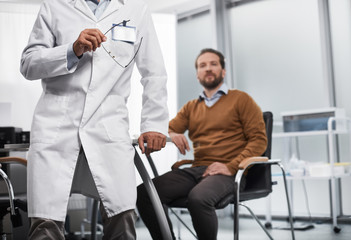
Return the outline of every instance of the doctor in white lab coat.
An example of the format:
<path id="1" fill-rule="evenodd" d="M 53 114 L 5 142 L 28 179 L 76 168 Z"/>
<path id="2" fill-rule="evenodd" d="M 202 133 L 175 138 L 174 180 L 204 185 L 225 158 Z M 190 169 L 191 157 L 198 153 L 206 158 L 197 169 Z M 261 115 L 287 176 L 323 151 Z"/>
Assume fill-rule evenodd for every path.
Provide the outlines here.
<path id="1" fill-rule="evenodd" d="M 131 90 L 131 76 L 135 62 L 142 77 L 140 83 L 144 86 L 141 120 L 141 135 L 139 139 L 139 146 L 144 153 L 148 154 L 165 146 L 165 138 L 168 128 L 168 120 L 166 82 L 166 72 L 157 38 L 148 8 L 142 0 L 100 0 L 99 6 L 105 3 L 107 7 L 97 17 L 85 0 L 46 0 L 42 5 L 21 60 L 21 73 L 29 80 L 42 79 L 43 92 L 35 110 L 31 132 L 31 141 L 28 156 L 28 213 L 32 220 L 30 234 L 32 239 L 63 239 L 63 224 L 66 215 L 68 200 L 71 192 L 78 192 L 99 198 L 102 203 L 102 213 L 105 217 L 104 229 L 114 229 L 114 223 L 129 229 L 133 233 L 122 233 L 121 239 L 135 239 L 134 219 L 135 215 L 136 188 L 134 164 L 134 152 L 129 134 L 128 112 L 126 103 Z M 112 233 L 104 232 L 104 239 L 116 239 Z M 122 216 L 122 223 L 118 221 L 106 222 L 117 216 Z M 104 35 L 114 24 L 123 23 L 113 29 Z M 125 39 L 118 39 L 121 32 Z M 143 147 L 147 141 L 147 150 Z"/>

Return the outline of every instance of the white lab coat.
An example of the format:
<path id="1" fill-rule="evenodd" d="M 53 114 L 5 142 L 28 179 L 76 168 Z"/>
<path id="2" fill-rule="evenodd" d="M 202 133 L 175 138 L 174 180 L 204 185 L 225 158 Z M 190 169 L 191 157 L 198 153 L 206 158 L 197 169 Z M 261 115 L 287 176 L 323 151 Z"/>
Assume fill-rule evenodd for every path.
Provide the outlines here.
<path id="1" fill-rule="evenodd" d="M 141 82 L 144 87 L 141 124 L 141 132 L 156 131 L 167 135 L 168 121 L 166 82 L 166 74 L 160 49 L 150 14 L 144 2 L 140 0 L 112 0 L 100 19 L 96 19 L 84 0 L 46 0 L 42 5 L 29 39 L 28 45 L 24 50 L 21 62 L 21 72 L 29 80 L 42 79 L 43 92 L 35 110 L 31 132 L 31 141 L 28 157 L 28 211 L 30 217 L 40 217 L 61 221 L 65 219 L 67 205 L 80 147 L 84 148 L 88 164 L 98 192 L 108 216 L 112 216 L 126 210 L 134 208 L 136 199 L 136 184 L 133 158 L 134 152 L 129 134 L 128 112 L 126 104 L 130 91 L 130 80 L 134 63 L 125 69 L 117 65 L 109 55 L 100 47 L 94 52 L 85 53 L 78 63 L 71 69 L 67 70 L 67 49 L 77 38 L 82 30 L 89 28 L 98 28 L 104 33 L 114 24 L 130 19 L 127 25 L 137 27 L 137 39 L 135 43 L 116 42 L 115 49 L 119 56 L 119 61 L 126 64 L 133 56 L 143 37 L 141 46 L 135 61 L 142 77 Z"/>

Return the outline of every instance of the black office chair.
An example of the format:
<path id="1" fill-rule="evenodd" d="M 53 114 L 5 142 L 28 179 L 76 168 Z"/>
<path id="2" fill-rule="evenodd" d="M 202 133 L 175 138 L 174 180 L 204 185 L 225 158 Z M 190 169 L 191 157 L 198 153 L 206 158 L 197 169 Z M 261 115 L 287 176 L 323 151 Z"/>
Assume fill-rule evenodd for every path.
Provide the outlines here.
<path id="1" fill-rule="evenodd" d="M 24 159 L 19 157 L 0 157 L 0 175 L 2 179 L 6 186 L 6 191 L 2 191 L 0 194 L 0 234 L 2 237 L 2 239 L 6 239 L 6 235 L 3 228 L 3 218 L 8 214 L 12 215 L 11 216 L 12 227 L 16 228 L 22 226 L 23 222 L 21 217 L 20 210 L 27 212 L 27 198 L 26 193 L 16 193 L 13 188 L 12 184 L 8 175 L 4 169 L 1 169 L 2 165 L 19 164 L 26 166 L 28 162 Z"/>
<path id="2" fill-rule="evenodd" d="M 234 204 L 234 239 L 239 240 L 239 214 L 238 209 L 239 205 L 244 206 L 265 232 L 270 239 L 273 239 L 271 235 L 248 206 L 247 206 L 242 202 L 262 198 L 268 196 L 272 191 L 272 186 L 273 184 L 271 174 L 271 165 L 278 165 L 282 171 L 284 183 L 290 223 L 291 229 L 292 239 L 295 239 L 290 203 L 288 195 L 285 173 L 284 169 L 279 160 L 269 160 L 271 157 L 272 135 L 273 125 L 273 114 L 270 112 L 264 112 L 263 115 L 264 121 L 266 125 L 266 133 L 268 141 L 267 148 L 264 154 L 260 157 L 247 158 L 239 164 L 239 169 L 235 177 L 235 182 L 237 191 L 230 194 L 225 197 L 216 205 L 216 209 L 222 209 L 230 204 Z M 196 238 L 197 238 L 195 234 L 185 223 L 172 208 L 187 208 L 187 201 L 186 197 L 181 199 L 178 199 L 167 205 L 178 219 L 192 234 Z M 158 177 L 158 172 L 152 159 L 149 155 L 148 160 L 154 175 Z M 188 164 L 192 162 L 192 160 L 183 160 L 176 163 L 173 167 L 178 167 L 184 164 Z M 246 178 L 246 185 L 244 189 L 239 191 L 239 188 L 242 178 Z M 243 174 L 247 169 L 247 174 Z"/>

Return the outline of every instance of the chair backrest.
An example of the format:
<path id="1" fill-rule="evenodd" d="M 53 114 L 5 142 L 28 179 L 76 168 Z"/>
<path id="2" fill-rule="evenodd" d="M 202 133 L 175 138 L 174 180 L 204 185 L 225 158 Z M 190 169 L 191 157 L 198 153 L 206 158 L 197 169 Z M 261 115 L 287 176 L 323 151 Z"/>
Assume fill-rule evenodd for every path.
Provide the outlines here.
<path id="1" fill-rule="evenodd" d="M 272 141 L 273 121 L 273 116 L 272 112 L 266 111 L 267 112 L 263 112 L 263 118 L 265 123 L 267 140 L 267 146 L 266 150 L 263 155 L 264 156 L 269 157 L 267 158 L 271 159 L 271 155 Z"/>
<path id="2" fill-rule="evenodd" d="M 240 193 L 240 201 L 250 200 L 251 199 L 255 199 L 267 196 L 268 194 L 272 192 L 271 165 L 255 165 L 249 169 L 246 176 L 246 185 L 244 189 Z M 273 114 L 270 112 L 264 112 L 263 115 L 266 127 L 267 145 L 266 150 L 262 156 L 267 156 L 270 160 L 271 156 L 272 139 L 273 121 Z"/>

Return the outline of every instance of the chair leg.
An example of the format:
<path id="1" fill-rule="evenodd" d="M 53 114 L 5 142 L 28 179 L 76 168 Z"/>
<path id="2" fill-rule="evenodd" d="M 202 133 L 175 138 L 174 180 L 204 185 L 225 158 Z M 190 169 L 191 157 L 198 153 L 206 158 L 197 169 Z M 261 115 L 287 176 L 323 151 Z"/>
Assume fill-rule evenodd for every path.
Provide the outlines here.
<path id="1" fill-rule="evenodd" d="M 170 209 L 171 211 L 183 226 L 186 227 L 189 232 L 193 235 L 195 239 L 198 239 L 196 235 L 187 225 L 181 218 L 182 217 L 179 217 L 177 213 L 171 208 Z M 180 230 L 179 233 L 178 231 L 179 235 L 178 236 L 180 237 Z"/>
<path id="2" fill-rule="evenodd" d="M 94 199 L 93 202 L 92 210 L 91 225 L 91 240 L 96 240 L 97 238 L 96 231 L 97 233 L 97 225 L 99 204 L 99 200 Z"/>
<path id="3" fill-rule="evenodd" d="M 148 193 L 157 217 L 158 223 L 161 229 L 162 236 L 166 239 L 172 239 L 172 236 L 164 210 L 158 195 L 155 187 L 143 163 L 143 162 L 136 149 L 135 150 L 134 163 L 141 177 L 146 188 L 147 193 Z"/>
<path id="4" fill-rule="evenodd" d="M 236 175 L 235 180 L 235 193 L 236 195 L 234 199 L 234 240 L 239 240 L 239 201 L 240 197 L 239 193 L 240 191 L 240 187 L 241 178 L 243 174 L 244 171 L 243 170 L 239 170 Z"/>
<path id="5" fill-rule="evenodd" d="M 252 211 L 249 207 L 242 203 L 239 203 L 239 204 L 247 209 L 251 215 L 256 221 L 264 231 L 271 240 L 273 240 L 273 237 L 271 235 L 264 226 L 254 213 Z"/>
<path id="6" fill-rule="evenodd" d="M 178 218 L 177 225 L 177 239 L 180 240 L 181 240 L 181 220 L 180 222 Z M 174 214 L 177 216 L 181 214 L 181 211 L 179 210 L 175 211 L 172 209 L 171 208 L 172 212 L 176 213 L 177 211 L 177 214 Z"/>
<path id="7" fill-rule="evenodd" d="M 239 204 L 237 201 L 234 205 L 234 240 L 238 240 L 239 238 L 239 212 L 238 214 L 239 206 L 238 208 Z"/>
<path id="8" fill-rule="evenodd" d="M 282 172 L 283 176 L 285 191 L 287 202 L 289 216 L 289 220 L 291 228 L 292 239 L 295 240 L 294 229 L 293 221 L 292 216 L 291 208 L 290 204 L 290 200 L 289 198 L 287 184 L 285 171 L 283 165 L 279 163 L 276 164 L 280 167 L 280 168 Z"/>

